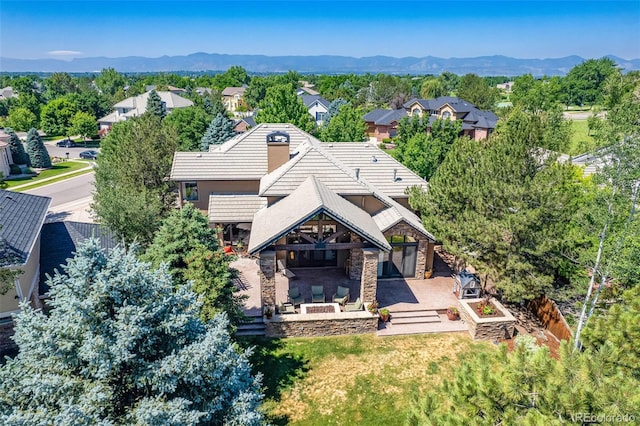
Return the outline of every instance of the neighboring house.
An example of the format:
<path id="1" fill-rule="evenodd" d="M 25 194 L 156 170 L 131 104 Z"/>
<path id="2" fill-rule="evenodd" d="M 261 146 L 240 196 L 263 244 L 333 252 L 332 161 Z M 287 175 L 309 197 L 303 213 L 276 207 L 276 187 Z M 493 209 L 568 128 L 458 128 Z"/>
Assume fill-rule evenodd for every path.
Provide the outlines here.
<path id="1" fill-rule="evenodd" d="M 477 140 L 485 139 L 494 131 L 498 118 L 493 112 L 478 109 L 472 104 L 462 99 L 455 97 L 444 96 L 433 99 L 420 99 L 414 98 L 406 102 L 401 109 L 393 110 L 377 109 L 365 114 L 363 118 L 367 125 L 367 131 L 370 137 L 379 141 L 396 135 L 398 122 L 407 115 L 420 117 L 429 120 L 429 127 L 435 119 L 462 120 L 462 134 Z"/>
<path id="2" fill-rule="evenodd" d="M 10 322 L 11 315 L 19 312 L 19 304 L 38 296 L 38 285 L 40 277 L 41 230 L 50 204 L 51 198 L 0 190 L 0 267 L 21 271 L 16 278 L 13 286 L 4 294 L 0 295 L 0 321 Z"/>
<path id="3" fill-rule="evenodd" d="M 234 121 L 234 126 L 233 130 L 237 133 L 243 133 L 256 126 L 253 114 L 249 116 L 243 117 Z"/>
<path id="4" fill-rule="evenodd" d="M 514 83 L 513 81 L 509 81 L 509 82 L 498 84 L 497 83 L 496 88 L 507 93 L 511 93 L 513 88 Z"/>
<path id="5" fill-rule="evenodd" d="M 142 115 L 146 111 L 148 96 L 151 91 L 137 96 L 128 98 L 119 102 L 113 106 L 113 112 L 106 116 L 99 119 L 98 122 L 100 130 L 109 130 L 113 124 L 121 121 L 125 121 L 130 118 Z M 170 113 L 173 109 L 193 106 L 193 102 L 190 100 L 168 91 L 159 91 L 157 92 L 166 108 L 166 112 Z"/>
<path id="6" fill-rule="evenodd" d="M 185 89 L 184 89 L 169 85 L 167 87 L 167 91 L 168 91 L 174 94 L 182 96 L 188 93 Z M 146 88 L 147 93 L 148 91 L 157 90 L 158 85 L 147 85 Z"/>
<path id="7" fill-rule="evenodd" d="M 435 239 L 423 226 L 420 219 L 409 207 L 406 188 L 413 186 L 426 187 L 425 181 L 372 144 L 359 142 L 323 143 L 291 124 L 270 124 L 262 123 L 220 145 L 210 147 L 210 152 L 175 152 L 170 179 L 177 183 L 180 203 L 190 202 L 208 215 L 210 226 L 223 229 L 224 244 L 235 246 L 239 243 L 248 248 L 248 254 L 260 257 L 262 303 L 275 305 L 275 283 L 271 278 L 276 263 L 289 267 L 317 268 L 321 275 L 324 267 L 344 268 L 350 278 L 361 282 L 361 298 L 369 302 L 376 298 L 378 278 L 393 277 L 422 278 L 426 269 L 432 269 Z"/>
<path id="8" fill-rule="evenodd" d="M 242 105 L 243 101 L 244 92 L 246 91 L 247 86 L 240 87 L 229 87 L 225 88 L 222 92 L 222 102 L 226 109 L 231 112 L 235 113 L 239 106 Z"/>
<path id="9" fill-rule="evenodd" d="M 115 236 L 109 229 L 104 226 L 99 224 L 68 221 L 46 223 L 42 229 L 41 243 L 42 255 L 40 261 L 40 277 L 39 291 L 40 299 L 44 299 L 48 297 L 49 287 L 47 283 L 48 278 L 54 275 L 56 270 L 60 272 L 64 272 L 61 266 L 67 264 L 67 260 L 75 255 L 79 245 L 89 238 L 93 238 L 98 239 L 102 248 L 108 251 L 117 245 L 117 240 Z"/>
<path id="10" fill-rule="evenodd" d="M 18 98 L 18 95 L 13 91 L 12 87 L 8 86 L 7 87 L 0 89 L 0 100 L 5 100 L 11 98 Z"/>
<path id="11" fill-rule="evenodd" d="M 316 123 L 316 125 L 321 126 L 323 123 L 325 117 L 329 110 L 330 102 L 318 95 L 299 95 L 304 103 L 313 119 Z"/>
<path id="12" fill-rule="evenodd" d="M 0 129 L 0 173 L 3 173 L 0 177 L 7 177 L 10 175 L 11 169 L 10 167 L 13 163 L 10 146 L 10 136 Z"/>

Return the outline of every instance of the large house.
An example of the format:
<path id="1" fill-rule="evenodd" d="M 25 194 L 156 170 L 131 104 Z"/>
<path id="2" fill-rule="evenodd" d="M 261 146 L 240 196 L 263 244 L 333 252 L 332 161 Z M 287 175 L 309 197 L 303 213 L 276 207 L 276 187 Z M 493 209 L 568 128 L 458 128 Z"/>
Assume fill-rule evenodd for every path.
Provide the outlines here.
<path id="1" fill-rule="evenodd" d="M 225 107 L 227 111 L 236 112 L 239 106 L 243 104 L 243 98 L 247 87 L 243 86 L 241 87 L 227 87 L 223 90 L 221 94 L 222 98 L 222 102 Z"/>
<path id="2" fill-rule="evenodd" d="M 429 121 L 429 125 L 437 119 L 462 120 L 462 133 L 478 141 L 487 138 L 494 130 L 498 119 L 497 115 L 490 111 L 480 110 L 470 103 L 457 97 L 444 96 L 429 100 L 413 98 L 405 103 L 402 108 L 394 110 L 376 109 L 364 115 L 363 118 L 367 125 L 367 132 L 370 137 L 375 139 L 379 142 L 386 138 L 396 137 L 397 126 L 401 119 L 407 116 L 418 116 Z"/>
<path id="3" fill-rule="evenodd" d="M 0 190 L 0 268 L 18 272 L 12 284 L 2 283 L 4 292 L 0 292 L 0 323 L 11 323 L 11 315 L 19 312 L 19 304 L 38 296 L 38 285 L 40 277 L 40 240 L 41 230 L 50 204 L 51 198 Z"/>
<path id="4" fill-rule="evenodd" d="M 113 112 L 98 120 L 99 130 L 109 130 L 116 122 L 125 121 L 130 118 L 142 115 L 146 110 L 148 98 L 151 91 L 149 91 L 134 97 L 130 97 L 113 105 Z M 160 97 L 165 107 L 167 114 L 174 110 L 173 109 L 193 106 L 193 102 L 170 91 L 158 91 L 157 93 Z"/>
<path id="5" fill-rule="evenodd" d="M 220 145 L 212 146 L 209 152 L 175 152 L 170 179 L 178 183 L 180 203 L 190 202 L 208 215 L 210 225 L 218 230 L 226 245 L 247 248 L 248 254 L 259 257 L 262 304 L 271 305 L 276 303 L 273 273 L 276 269 L 296 267 L 315 268 L 331 267 L 344 268 L 350 279 L 361 281 L 360 295 L 365 302 L 375 299 L 378 279 L 386 277 L 422 277 L 432 267 L 435 239 L 423 226 L 420 219 L 409 207 L 406 188 L 413 186 L 426 187 L 425 181 L 372 144 L 359 142 L 337 143 L 323 143 L 291 124 L 270 124 L 262 123 Z"/>

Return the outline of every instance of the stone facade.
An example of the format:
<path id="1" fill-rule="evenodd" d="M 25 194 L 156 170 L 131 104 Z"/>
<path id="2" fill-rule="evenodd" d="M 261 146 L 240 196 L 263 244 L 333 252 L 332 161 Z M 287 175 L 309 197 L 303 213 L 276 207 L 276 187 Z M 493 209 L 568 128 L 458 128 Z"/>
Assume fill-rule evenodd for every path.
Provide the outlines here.
<path id="1" fill-rule="evenodd" d="M 297 314 L 275 315 L 270 319 L 264 319 L 266 337 L 302 337 L 325 336 L 372 333 L 376 332 L 378 324 L 378 315 L 373 315 L 366 311 L 360 312 L 339 313 L 327 314 Z"/>
<path id="2" fill-rule="evenodd" d="M 275 251 L 270 250 L 266 250 L 260 253 L 260 267 L 259 271 L 261 291 L 261 297 L 262 305 L 275 306 L 276 302 L 276 283 L 275 279 L 276 265 L 276 255 Z"/>
<path id="3" fill-rule="evenodd" d="M 394 235 L 401 235 L 410 236 L 418 242 L 415 277 L 420 278 L 424 277 L 425 270 L 433 268 L 434 243 L 429 241 L 427 237 L 403 221 L 384 231 L 384 237 L 390 237 Z"/>
<path id="4" fill-rule="evenodd" d="M 349 266 L 349 278 L 355 280 L 360 279 L 362 274 L 363 256 L 362 249 L 356 248 L 350 249 Z M 361 242 L 361 238 L 351 233 L 351 242 Z"/>
<path id="5" fill-rule="evenodd" d="M 363 263 L 361 277 L 361 288 L 360 293 L 363 302 L 367 303 L 377 299 L 377 279 L 378 265 L 379 249 L 368 248 L 362 250 L 363 259 Z"/>
<path id="6" fill-rule="evenodd" d="M 465 299 L 459 300 L 459 307 L 461 319 L 469 325 L 469 332 L 473 339 L 488 340 L 493 340 L 508 339 L 514 336 L 515 328 L 515 324 L 516 320 L 505 307 L 492 297 L 491 301 L 498 310 L 503 313 L 504 317 L 495 317 L 481 318 L 476 313 L 468 304 L 482 301 L 484 299 Z"/>

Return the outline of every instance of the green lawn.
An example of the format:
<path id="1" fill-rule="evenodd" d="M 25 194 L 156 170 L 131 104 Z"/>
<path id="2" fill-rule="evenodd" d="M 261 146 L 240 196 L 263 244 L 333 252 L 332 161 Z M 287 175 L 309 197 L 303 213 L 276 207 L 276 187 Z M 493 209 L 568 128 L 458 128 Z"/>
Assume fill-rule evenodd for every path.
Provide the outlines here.
<path id="1" fill-rule="evenodd" d="M 392 425 L 403 424 L 409 411 L 414 395 L 421 394 L 450 374 L 459 353 L 489 345 L 484 342 L 473 342 L 466 333 L 448 333 L 389 337 L 381 338 L 374 335 L 363 335 L 314 338 L 266 339 L 245 339 L 242 344 L 256 345 L 252 360 L 255 369 L 264 375 L 265 398 L 263 408 L 270 423 L 278 424 L 314 425 L 387 424 Z"/>
<path id="2" fill-rule="evenodd" d="M 595 142 L 592 136 L 589 135 L 588 122 L 587 120 L 570 120 L 572 132 L 570 144 L 567 154 L 574 155 L 580 154 L 592 150 L 595 146 Z"/>
<path id="3" fill-rule="evenodd" d="M 72 175 L 75 176 L 84 173 L 79 170 L 88 167 L 88 162 L 84 161 L 69 161 L 56 164 L 50 169 L 42 171 L 38 176 L 32 177 L 26 177 L 13 180 L 8 180 L 4 182 L 7 184 L 7 190 L 17 186 L 27 184 L 34 184 L 19 190 L 33 189 L 33 188 L 58 181 L 67 178 L 66 176 L 61 177 L 58 179 L 43 181 L 45 179 L 55 177 L 64 173 L 77 172 Z"/>

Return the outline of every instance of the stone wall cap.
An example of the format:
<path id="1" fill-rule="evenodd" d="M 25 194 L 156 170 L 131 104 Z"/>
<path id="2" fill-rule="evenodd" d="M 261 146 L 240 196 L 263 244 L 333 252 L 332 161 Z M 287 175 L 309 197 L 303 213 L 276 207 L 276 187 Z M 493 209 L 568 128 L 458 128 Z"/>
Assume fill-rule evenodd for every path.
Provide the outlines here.
<path id="1" fill-rule="evenodd" d="M 339 320 L 360 319 L 375 318 L 372 314 L 367 311 L 359 311 L 355 312 L 327 313 L 301 314 L 276 314 L 270 319 L 265 319 L 264 322 L 299 322 L 325 320 Z"/>

